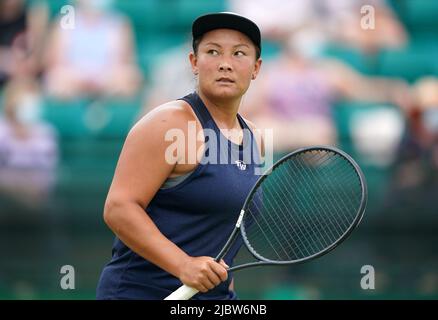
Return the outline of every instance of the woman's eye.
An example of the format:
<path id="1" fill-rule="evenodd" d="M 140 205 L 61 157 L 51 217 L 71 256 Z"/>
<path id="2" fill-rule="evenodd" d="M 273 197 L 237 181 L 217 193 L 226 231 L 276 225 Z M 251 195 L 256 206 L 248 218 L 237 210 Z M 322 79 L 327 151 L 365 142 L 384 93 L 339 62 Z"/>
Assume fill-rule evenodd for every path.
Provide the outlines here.
<path id="1" fill-rule="evenodd" d="M 245 52 L 241 51 L 236 51 L 235 54 L 237 56 L 244 56 L 245 54 Z"/>
<path id="2" fill-rule="evenodd" d="M 218 51 L 213 49 L 209 49 L 211 50 L 208 50 L 208 54 L 214 55 L 218 55 Z"/>

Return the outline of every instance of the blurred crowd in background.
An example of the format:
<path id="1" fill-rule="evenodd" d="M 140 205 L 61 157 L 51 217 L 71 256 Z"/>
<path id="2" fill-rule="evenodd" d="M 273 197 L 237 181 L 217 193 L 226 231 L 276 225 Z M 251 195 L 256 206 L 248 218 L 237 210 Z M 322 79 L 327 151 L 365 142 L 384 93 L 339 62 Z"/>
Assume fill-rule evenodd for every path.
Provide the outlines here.
<path id="1" fill-rule="evenodd" d="M 171 0 L 0 0 L 0 226 L 2 235 L 37 241 L 31 232 L 24 235 L 23 226 L 45 225 L 47 219 L 58 228 L 41 244 L 41 248 L 54 241 L 66 244 L 76 254 L 86 248 L 70 240 L 82 233 L 110 235 L 101 221 L 103 202 L 124 139 L 131 126 L 148 111 L 166 101 L 179 98 L 195 90 L 196 83 L 187 57 L 191 48 L 190 27 L 194 18 L 206 12 L 231 11 L 247 16 L 259 25 L 263 36 L 262 71 L 244 97 L 240 113 L 262 128 L 274 129 L 274 147 L 277 156 L 304 145 L 336 145 L 352 154 L 363 167 L 370 185 L 370 210 L 376 224 L 394 225 L 405 219 L 405 227 L 438 228 L 435 194 L 438 190 L 438 22 L 438 2 L 430 0 Z M 31 288 L 18 280 L 27 271 L 21 265 L 26 257 L 0 262 L 0 297 L 35 297 Z M 90 269 L 86 283 L 91 287 L 109 253 L 110 242 L 106 241 L 83 259 L 101 257 L 87 265 Z M 429 272 L 424 291 L 438 296 L 438 274 Z M 39 263 L 36 257 L 33 262 L 41 269 L 49 262 Z M 16 249 L 7 246 L 13 257 L 17 256 Z M 416 218 L 403 218 L 402 211 Z"/>

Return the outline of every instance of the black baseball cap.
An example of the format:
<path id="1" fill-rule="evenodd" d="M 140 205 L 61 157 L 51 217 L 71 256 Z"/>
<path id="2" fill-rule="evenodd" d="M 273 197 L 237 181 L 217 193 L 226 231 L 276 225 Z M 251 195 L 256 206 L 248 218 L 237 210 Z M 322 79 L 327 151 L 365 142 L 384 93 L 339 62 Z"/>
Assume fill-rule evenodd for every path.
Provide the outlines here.
<path id="1" fill-rule="evenodd" d="M 239 31 L 246 35 L 258 48 L 261 52 L 261 36 L 260 31 L 258 27 L 254 22 L 247 18 L 232 12 L 221 12 L 217 13 L 212 13 L 200 16 L 193 23 L 192 27 L 192 31 L 193 41 L 197 39 L 206 33 L 213 30 L 218 29 L 231 29 Z"/>

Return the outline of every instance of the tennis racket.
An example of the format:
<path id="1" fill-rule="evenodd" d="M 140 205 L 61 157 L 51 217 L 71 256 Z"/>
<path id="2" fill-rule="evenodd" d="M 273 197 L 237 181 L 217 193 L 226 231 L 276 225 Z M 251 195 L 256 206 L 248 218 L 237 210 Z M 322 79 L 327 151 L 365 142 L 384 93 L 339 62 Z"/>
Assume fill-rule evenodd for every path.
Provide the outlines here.
<path id="1" fill-rule="evenodd" d="M 364 176 L 359 166 L 348 154 L 334 147 L 319 146 L 299 149 L 285 156 L 273 165 L 269 173 L 260 177 L 246 198 L 234 229 L 223 248 L 215 260 L 220 261 L 226 254 L 240 233 L 246 247 L 257 261 L 231 267 L 228 271 L 235 271 L 250 267 L 268 265 L 283 265 L 301 263 L 321 256 L 332 250 L 348 237 L 361 220 L 365 210 L 367 198 L 367 189 Z M 164 300 L 187 300 L 197 293 L 196 289 L 183 285 Z"/>

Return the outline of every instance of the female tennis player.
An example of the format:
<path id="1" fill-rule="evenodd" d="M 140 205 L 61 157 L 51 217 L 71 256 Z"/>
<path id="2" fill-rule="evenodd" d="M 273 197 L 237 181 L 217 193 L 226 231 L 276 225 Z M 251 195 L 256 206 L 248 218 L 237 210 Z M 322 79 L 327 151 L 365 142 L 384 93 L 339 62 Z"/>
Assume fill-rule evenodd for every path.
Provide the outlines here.
<path id="1" fill-rule="evenodd" d="M 97 299 L 163 299 L 183 284 L 201 291 L 193 299 L 236 299 L 232 283 L 232 277 L 227 270 L 238 250 L 238 244 L 218 263 L 213 259 L 224 245 L 234 227 L 241 208 L 247 195 L 259 176 L 255 169 L 260 162 L 260 155 L 254 125 L 242 118 L 238 113 L 241 100 L 252 80 L 256 79 L 262 63 L 260 58 L 261 46 L 260 30 L 255 23 L 244 17 L 231 13 L 215 13 L 198 17 L 192 25 L 193 49 L 189 56 L 192 69 L 198 80 L 196 91 L 178 100 L 160 105 L 144 116 L 131 130 L 124 145 L 105 204 L 104 219 L 116 236 L 111 260 L 103 269 L 97 289 Z M 175 133 L 181 133 L 185 139 L 173 139 Z M 252 154 L 251 161 L 245 155 Z M 193 142 L 193 131 L 197 138 Z"/>

